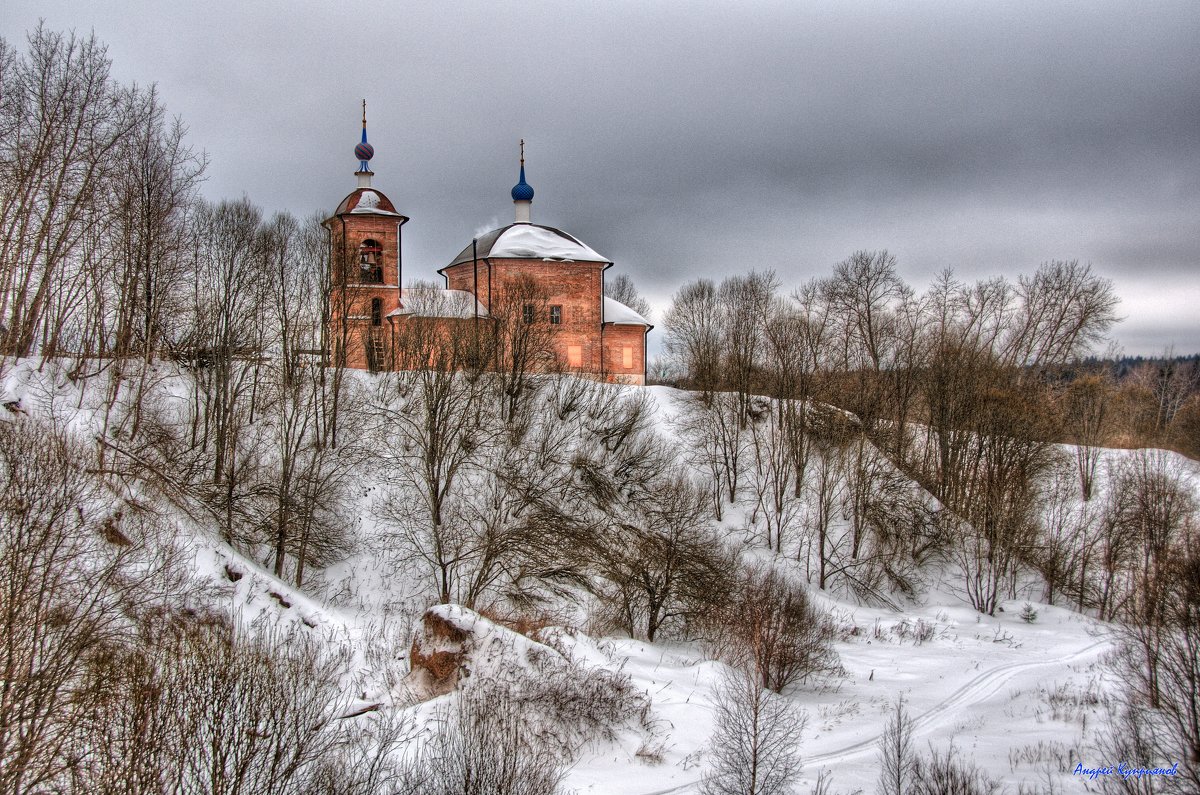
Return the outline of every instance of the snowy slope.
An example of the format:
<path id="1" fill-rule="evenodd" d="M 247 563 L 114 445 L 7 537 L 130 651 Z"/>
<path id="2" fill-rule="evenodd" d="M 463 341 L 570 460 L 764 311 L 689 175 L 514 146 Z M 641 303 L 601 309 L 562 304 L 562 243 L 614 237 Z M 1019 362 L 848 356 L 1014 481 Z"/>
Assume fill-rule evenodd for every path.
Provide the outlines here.
<path id="1" fill-rule="evenodd" d="M 936 583 L 919 604 L 897 611 L 855 605 L 819 594 L 841 629 L 836 647 L 846 674 L 818 688 L 800 687 L 786 694 L 809 714 L 802 749 L 806 767 L 799 791 L 808 791 L 822 768 L 831 771 L 835 790 L 873 792 L 878 771 L 876 742 L 892 704 L 901 695 L 916 719 L 918 748 L 955 749 L 1009 785 L 1052 779 L 1062 792 L 1084 792 L 1084 780 L 1069 773 L 1076 763 L 1104 764 L 1088 750 L 1089 733 L 1098 722 L 1105 692 L 1115 684 L 1105 679 L 1101 661 L 1110 646 L 1104 625 L 1065 609 L 1035 604 L 1039 618 L 1027 624 L 1018 617 L 1024 601 L 1007 602 L 995 618 L 978 615 L 949 589 Z M 164 505 L 174 514 L 192 561 L 192 575 L 204 588 L 211 607 L 226 610 L 248 625 L 291 625 L 351 654 L 353 663 L 344 683 L 359 705 L 382 704 L 384 709 L 408 710 L 422 720 L 433 719 L 430 705 L 413 705 L 403 685 L 411 632 L 426 603 L 417 584 L 394 577 L 383 554 L 367 545 L 357 554 L 323 572 L 318 594 L 299 592 L 221 540 L 203 519 Z M 588 748 L 568 771 L 566 788 L 583 793 L 693 793 L 711 757 L 707 746 L 712 729 L 714 696 L 723 665 L 706 659 L 698 644 L 647 643 L 623 638 L 593 639 L 573 632 L 574 653 L 593 665 L 624 671 L 651 698 L 654 737 L 630 731 L 617 743 Z M 81 436 L 92 437 L 99 427 L 100 382 L 78 385 L 51 366 L 39 372 L 30 362 L 7 366 L 0 389 L 0 400 L 30 415 L 57 416 Z M 647 387 L 658 428 L 671 435 L 680 393 L 663 387 Z M 371 517 L 372 487 L 362 490 L 358 533 L 368 541 L 378 533 Z M 726 524 L 735 527 L 744 514 L 732 510 Z M 188 392 L 182 385 L 176 391 L 181 401 Z"/>

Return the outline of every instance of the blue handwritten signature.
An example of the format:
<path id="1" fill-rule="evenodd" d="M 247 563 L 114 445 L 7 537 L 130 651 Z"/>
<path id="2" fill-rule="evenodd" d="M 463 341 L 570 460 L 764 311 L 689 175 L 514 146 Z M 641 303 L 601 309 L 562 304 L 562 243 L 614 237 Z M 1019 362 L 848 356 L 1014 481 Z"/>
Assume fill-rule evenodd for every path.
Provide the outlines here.
<path id="1" fill-rule="evenodd" d="M 1078 763 L 1072 774 L 1086 776 L 1093 781 L 1101 776 L 1119 775 L 1124 779 L 1135 778 L 1140 778 L 1144 776 L 1177 776 L 1178 762 L 1170 767 L 1135 767 L 1122 762 L 1115 766 L 1105 766 L 1092 768 L 1084 767 L 1082 763 Z"/>

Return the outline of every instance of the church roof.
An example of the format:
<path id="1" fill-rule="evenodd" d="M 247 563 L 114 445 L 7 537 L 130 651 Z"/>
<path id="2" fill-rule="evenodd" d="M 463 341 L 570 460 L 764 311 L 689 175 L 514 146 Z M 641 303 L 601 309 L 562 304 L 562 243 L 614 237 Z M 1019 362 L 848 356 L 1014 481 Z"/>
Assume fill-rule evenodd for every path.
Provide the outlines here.
<path id="1" fill-rule="evenodd" d="M 428 287 L 418 287 L 401 289 L 401 306 L 390 312 L 388 316 L 403 316 L 455 318 L 487 317 L 488 313 L 487 308 L 468 291 Z"/>
<path id="2" fill-rule="evenodd" d="M 603 322 L 620 325 L 638 325 L 653 328 L 652 324 L 638 313 L 626 305 L 606 296 L 603 299 Z"/>
<path id="3" fill-rule="evenodd" d="M 342 200 L 335 211 L 334 216 L 341 215 L 345 213 L 358 214 L 369 214 L 399 217 L 403 217 L 388 198 L 381 192 L 373 188 L 366 187 L 357 189 Z"/>
<path id="4" fill-rule="evenodd" d="M 550 261 L 584 261 L 611 264 L 611 261 L 574 237 L 555 228 L 529 223 L 518 223 L 490 231 L 477 239 L 475 255 L 479 258 L 539 259 Z M 463 250 L 446 268 L 473 260 L 473 248 L 468 244 Z"/>

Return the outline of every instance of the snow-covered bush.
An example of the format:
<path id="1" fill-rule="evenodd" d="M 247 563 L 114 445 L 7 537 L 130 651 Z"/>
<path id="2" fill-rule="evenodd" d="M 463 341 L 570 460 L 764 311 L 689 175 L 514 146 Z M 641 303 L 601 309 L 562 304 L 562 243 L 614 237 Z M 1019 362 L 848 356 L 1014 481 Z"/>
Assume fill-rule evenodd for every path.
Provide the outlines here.
<path id="1" fill-rule="evenodd" d="M 197 785 L 228 793 L 289 793 L 301 791 L 301 783 L 334 754 L 341 739 L 340 726 L 328 724 L 345 710 L 345 701 L 336 684 L 342 661 L 324 653 L 319 644 L 303 634 L 278 637 L 252 635 L 219 618 L 202 623 L 166 616 L 161 624 L 148 627 L 146 650 L 131 649 L 119 699 L 109 707 L 111 716 L 102 746 L 124 751 L 111 760 L 109 775 L 114 782 L 136 769 L 148 782 L 158 778 L 174 791 L 193 791 Z M 154 726 L 154 741 L 149 748 L 138 744 L 137 727 Z"/>
<path id="2" fill-rule="evenodd" d="M 519 666 L 493 669 L 467 678 L 454 701 L 441 708 L 439 732 L 420 754 L 419 768 L 427 778 L 423 791 L 433 795 L 466 793 L 484 795 L 536 795 L 558 792 L 558 785 L 568 766 L 587 742 L 615 740 L 620 729 L 649 730 L 649 698 L 623 673 L 569 661 L 556 655 L 534 656 L 529 670 Z"/>
<path id="3" fill-rule="evenodd" d="M 560 755 L 570 758 L 589 742 L 615 742 L 619 730 L 629 728 L 646 732 L 651 730 L 649 696 L 634 685 L 628 675 L 618 670 L 589 666 L 578 661 L 563 664 L 545 664 L 535 677 L 528 678 L 510 690 L 508 697 L 528 718 L 527 729 L 541 734 L 543 742 L 555 748 Z"/>
<path id="4" fill-rule="evenodd" d="M 943 755 L 934 750 L 927 756 L 918 756 L 914 759 L 912 785 L 904 795 L 995 795 L 1001 792 L 1001 786 L 968 760 L 959 759 L 952 748 Z"/>
<path id="5" fill-rule="evenodd" d="M 525 637 L 459 605 L 438 605 L 428 610 L 412 645 L 412 672 L 405 685 L 421 700 L 449 694 L 450 702 L 440 705 L 442 722 L 451 731 L 470 732 L 478 721 L 501 720 L 493 729 L 503 734 L 510 716 L 520 727 L 521 748 L 513 753 L 571 761 L 589 743 L 615 741 L 621 731 L 634 731 L 649 740 L 654 728 L 650 719 L 650 699 L 621 669 L 598 666 L 580 648 L 588 642 L 559 629 L 546 629 Z M 476 716 L 472 711 L 477 702 L 490 704 L 489 709 L 513 714 Z M 461 749 L 443 747 L 435 741 L 430 752 L 458 754 Z M 467 764 L 461 757 L 455 764 Z"/>
<path id="6" fill-rule="evenodd" d="M 559 784 L 565 773 L 569 759 L 530 730 L 526 722 L 528 716 L 507 687 L 482 683 L 464 689 L 454 703 L 442 710 L 438 731 L 417 765 L 424 779 L 421 791 L 425 795 L 552 795 L 559 792 Z"/>

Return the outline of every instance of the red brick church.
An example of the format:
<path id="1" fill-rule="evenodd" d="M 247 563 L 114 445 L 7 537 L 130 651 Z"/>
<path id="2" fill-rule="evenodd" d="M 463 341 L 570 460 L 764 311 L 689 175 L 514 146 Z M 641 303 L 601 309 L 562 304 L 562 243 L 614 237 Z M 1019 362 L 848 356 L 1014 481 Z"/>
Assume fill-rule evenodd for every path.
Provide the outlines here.
<path id="1" fill-rule="evenodd" d="M 646 337 L 653 325 L 630 308 L 603 295 L 605 273 L 614 264 L 582 241 L 561 230 L 532 223 L 531 210 L 534 191 L 526 180 L 522 150 L 519 181 L 511 190 L 516 222 L 480 235 L 437 272 L 446 280 L 437 301 L 429 301 L 429 290 L 402 289 L 402 227 L 408 220 L 383 193 L 373 187 L 369 162 L 375 152 L 367 140 L 365 113 L 361 141 L 354 151 L 359 163 L 357 188 L 342 200 L 325 224 L 331 237 L 331 322 L 329 351 L 349 367 L 374 370 L 396 369 L 403 360 L 404 323 L 441 323 L 459 333 L 468 333 L 472 325 L 497 322 L 493 315 L 519 283 L 524 291 L 534 284 L 540 300 L 522 305 L 520 322 L 546 324 L 552 362 L 543 363 L 544 369 L 558 368 L 611 382 L 645 384 Z"/>

